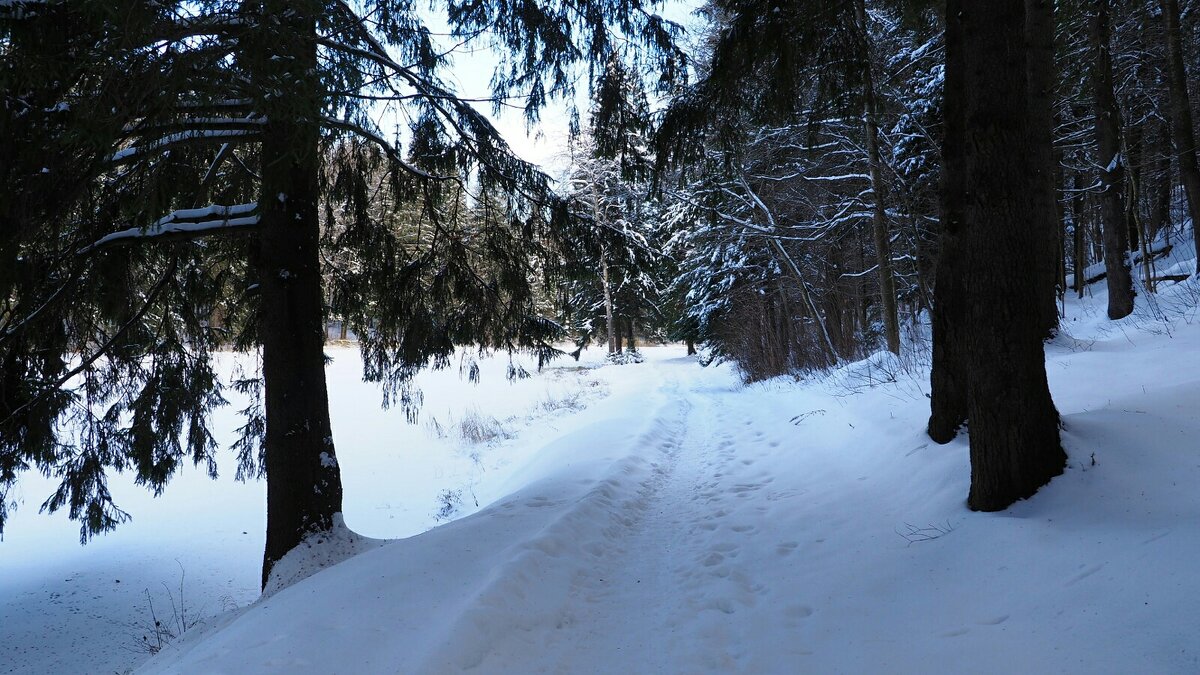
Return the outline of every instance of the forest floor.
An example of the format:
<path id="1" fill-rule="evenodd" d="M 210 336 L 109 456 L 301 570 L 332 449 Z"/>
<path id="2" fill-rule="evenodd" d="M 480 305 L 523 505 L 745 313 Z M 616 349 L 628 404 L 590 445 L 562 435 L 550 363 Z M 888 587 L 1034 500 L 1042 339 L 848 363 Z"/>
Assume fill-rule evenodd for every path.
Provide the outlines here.
<path id="1" fill-rule="evenodd" d="M 81 549 L 64 517 L 35 514 L 49 483 L 25 482 L 27 496 L 0 548 L 0 671 L 112 673 L 141 664 L 143 672 L 481 673 L 1110 672 L 1197 672 L 1200 668 L 1197 561 L 1200 550 L 1200 284 L 1170 286 L 1120 323 L 1104 319 L 1103 293 L 1067 303 L 1063 333 L 1047 347 L 1047 373 L 1063 423 L 1069 467 L 1035 496 L 997 514 L 972 513 L 964 505 L 970 476 L 965 435 L 941 447 L 924 436 L 928 367 L 880 354 L 811 380 L 778 379 L 744 387 L 730 366 L 701 367 L 675 346 L 649 348 L 643 364 L 563 363 L 512 384 L 504 380 L 505 358 L 483 360 L 484 381 L 469 385 L 454 370 L 421 375 L 427 399 L 421 422 L 410 426 L 399 411 L 376 412 L 373 389 L 356 381 L 356 355 L 335 349 L 331 373 L 336 441 L 346 481 L 345 531 L 290 557 L 282 572 L 303 576 L 317 559 L 349 558 L 255 601 L 263 522 L 262 486 L 185 474 L 156 501 L 114 479 L 114 490 L 136 520 Z M 159 617 L 177 622 L 181 604 L 198 623 L 144 664 L 149 596 Z M 218 420 L 226 430 L 236 427 L 233 415 Z"/>

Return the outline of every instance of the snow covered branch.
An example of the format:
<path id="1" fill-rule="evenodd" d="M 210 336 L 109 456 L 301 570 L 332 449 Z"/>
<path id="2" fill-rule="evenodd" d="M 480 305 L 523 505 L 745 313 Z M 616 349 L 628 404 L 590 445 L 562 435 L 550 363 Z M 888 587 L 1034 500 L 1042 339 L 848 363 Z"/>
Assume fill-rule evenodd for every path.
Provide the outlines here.
<path id="1" fill-rule="evenodd" d="M 183 209 L 171 213 L 147 227 L 134 227 L 109 234 L 78 251 L 81 255 L 107 246 L 153 239 L 191 239 L 253 228 L 258 225 L 257 202 L 227 206 L 215 204 L 195 209 Z M 222 218 L 201 220 L 211 216 L 223 216 Z"/>
<path id="2" fill-rule="evenodd" d="M 144 155 L 164 149 L 175 145 L 192 142 L 200 142 L 256 136 L 260 132 L 256 130 L 244 129 L 194 129 L 167 135 L 145 144 L 132 146 L 118 151 L 109 158 L 110 163 L 117 164 L 134 160 Z"/>

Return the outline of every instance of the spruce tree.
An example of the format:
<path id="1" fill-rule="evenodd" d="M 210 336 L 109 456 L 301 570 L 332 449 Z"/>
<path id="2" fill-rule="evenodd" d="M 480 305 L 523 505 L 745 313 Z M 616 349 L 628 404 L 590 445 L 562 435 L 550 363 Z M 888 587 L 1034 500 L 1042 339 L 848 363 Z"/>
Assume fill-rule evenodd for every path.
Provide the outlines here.
<path id="1" fill-rule="evenodd" d="M 267 474 L 268 526 L 263 582 L 276 562 L 306 536 L 329 529 L 341 507 L 341 484 L 329 420 L 322 348 L 327 307 L 346 319 L 362 340 L 366 376 L 409 410 L 420 401 L 409 382 L 420 367 L 445 365 L 456 346 L 535 351 L 545 359 L 560 328 L 537 312 L 535 261 L 569 216 L 542 173 L 515 157 L 486 117 L 444 85 L 439 74 L 447 59 L 412 4 L 390 0 L 211 0 L 193 3 L 82 0 L 77 3 L 6 3 L 0 10 L 0 48 L 5 58 L 4 143 L 20 161 L 4 168 L 8 199 L 0 203 L 2 311 L 0 321 L 0 527 L 18 474 L 32 468 L 61 479 L 43 508 L 69 507 L 85 538 L 111 529 L 126 518 L 106 489 L 106 471 L 133 468 L 140 482 L 159 492 L 185 458 L 217 473 L 208 413 L 225 400 L 208 355 L 222 345 L 262 350 L 262 376 L 235 383 L 254 400 L 237 446 L 239 475 Z M 571 95 L 575 63 L 607 61 L 616 32 L 642 46 L 666 84 L 683 75 L 684 57 L 673 45 L 674 28 L 637 2 L 602 0 L 595 2 L 484 3 L 448 1 L 443 7 L 454 40 L 488 41 L 502 56 L 492 85 L 494 100 L 521 99 L 531 121 L 552 97 Z M 393 141 L 370 114 L 385 102 L 409 127 Z M 459 207 L 486 194 L 499 208 L 476 211 Z"/>

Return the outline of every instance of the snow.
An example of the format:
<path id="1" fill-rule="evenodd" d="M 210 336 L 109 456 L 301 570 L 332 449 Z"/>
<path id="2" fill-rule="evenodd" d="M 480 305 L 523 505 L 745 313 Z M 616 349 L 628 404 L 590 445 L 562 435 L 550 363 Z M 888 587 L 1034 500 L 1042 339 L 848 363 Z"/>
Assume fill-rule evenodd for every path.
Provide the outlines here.
<path id="1" fill-rule="evenodd" d="M 120 150 L 112 155 L 108 160 L 113 164 L 136 158 L 146 153 L 155 151 L 177 143 L 200 139 L 243 137 L 253 135 L 257 132 L 235 129 L 225 130 L 191 130 L 165 135 L 144 145 L 136 145 Z"/>
<path id="2" fill-rule="evenodd" d="M 143 658 L 119 650 L 130 638 L 123 626 L 145 615 L 143 588 L 178 585 L 180 564 L 206 619 L 139 667 L 145 673 L 363 672 L 367 673 L 700 672 L 1197 672 L 1200 668 L 1194 562 L 1200 555 L 1200 317 L 1196 279 L 1140 294 L 1137 312 L 1115 323 L 1107 320 L 1102 282 L 1083 300 L 1068 299 L 1062 334 L 1047 346 L 1047 374 L 1062 420 L 1070 467 L 1037 495 L 998 514 L 965 509 L 969 472 L 966 438 L 939 447 L 925 436 L 927 370 L 916 361 L 881 353 L 812 381 L 777 379 L 745 388 L 729 365 L 702 368 L 678 346 L 645 348 L 642 364 L 607 365 L 593 349 L 582 368 L 569 360 L 512 385 L 504 380 L 505 358 L 482 359 L 483 384 L 471 385 L 454 369 L 420 376 L 427 400 L 420 423 L 408 426 L 402 413 L 376 411 L 377 392 L 358 381 L 357 356 L 337 348 L 329 372 L 336 448 L 345 479 L 345 525 L 282 560 L 269 594 L 255 602 L 263 520 L 262 486 L 181 476 L 156 502 L 113 480 L 113 488 L 136 521 L 82 549 L 62 517 L 38 516 L 29 503 L 16 513 L 0 550 L 0 643 L 15 645 L 0 662 L 14 672 L 118 672 Z M 498 432 L 478 444 L 450 432 L 470 419 Z M 434 527 L 437 505 L 448 489 L 461 492 L 450 521 Z M 1180 242 L 1162 267 L 1182 264 L 1191 243 Z M 24 491 L 35 504 L 47 485 L 29 480 Z M 238 609 L 218 615 L 223 592 Z"/>
<path id="3" fill-rule="evenodd" d="M 355 533 L 347 527 L 341 514 L 336 514 L 332 531 L 311 535 L 304 539 L 300 545 L 287 554 L 275 564 L 270 580 L 263 590 L 263 599 L 268 598 L 283 589 L 311 576 L 323 569 L 330 567 L 385 543 L 386 540 L 368 538 Z"/>
<path id="4" fill-rule="evenodd" d="M 251 215 L 258 207 L 257 203 L 226 205 L 211 204 L 205 207 L 175 211 L 161 218 L 148 227 L 134 227 L 108 234 L 81 250 L 81 253 L 126 239 L 150 238 L 173 234 L 198 234 L 210 231 L 233 229 L 257 225 L 260 218 L 256 215 Z M 193 222 L 197 219 L 204 218 L 209 216 L 222 216 L 222 218 Z"/>

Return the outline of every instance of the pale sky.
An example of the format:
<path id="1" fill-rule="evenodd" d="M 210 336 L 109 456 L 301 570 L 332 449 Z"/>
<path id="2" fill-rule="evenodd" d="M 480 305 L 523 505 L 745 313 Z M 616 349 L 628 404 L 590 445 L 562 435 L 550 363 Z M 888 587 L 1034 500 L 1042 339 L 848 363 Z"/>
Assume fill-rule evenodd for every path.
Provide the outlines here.
<path id="1" fill-rule="evenodd" d="M 568 138 L 568 104 L 564 101 L 553 101 L 541 112 L 541 123 L 527 133 L 525 120 L 520 110 L 506 109 L 498 116 L 492 114 L 490 103 L 480 103 L 476 107 L 490 118 L 519 156 L 544 168 L 552 177 L 565 170 Z M 462 52 L 455 54 L 452 67 L 443 72 L 443 77 L 451 83 L 460 95 L 469 98 L 485 98 L 488 94 L 488 85 L 497 59 L 490 50 L 480 49 L 472 53 Z M 659 9 L 661 15 L 686 27 L 689 33 L 684 39 L 685 43 L 690 39 L 700 22 L 691 13 L 701 3 L 697 0 L 671 0 Z M 585 123 L 588 97 L 586 73 L 582 73 L 575 102 Z"/>

